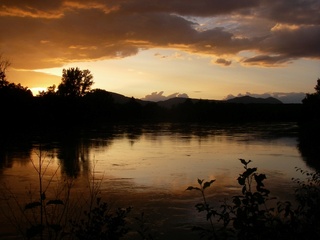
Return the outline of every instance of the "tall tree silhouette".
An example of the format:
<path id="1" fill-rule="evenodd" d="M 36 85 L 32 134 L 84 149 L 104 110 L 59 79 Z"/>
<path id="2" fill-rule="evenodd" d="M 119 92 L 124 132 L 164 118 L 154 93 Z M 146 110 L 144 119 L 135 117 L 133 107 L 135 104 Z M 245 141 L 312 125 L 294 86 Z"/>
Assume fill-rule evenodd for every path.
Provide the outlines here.
<path id="1" fill-rule="evenodd" d="M 320 96 L 320 80 L 318 77 L 317 83 L 316 87 L 315 85 L 316 94 Z"/>
<path id="2" fill-rule="evenodd" d="M 318 122 L 320 119 L 320 80 L 318 77 L 317 84 L 314 89 L 316 90 L 316 92 L 311 94 L 306 94 L 306 96 L 303 100 L 303 112 L 302 117 L 304 122 Z"/>
<path id="3" fill-rule="evenodd" d="M 78 68 L 71 68 L 67 69 L 63 69 L 62 80 L 63 81 L 59 84 L 57 94 L 61 96 L 78 97 L 84 96 L 85 94 L 89 92 L 94 82 L 93 81 L 93 76 L 90 72 L 89 70 L 81 70 Z"/>
<path id="4" fill-rule="evenodd" d="M 0 53 L 0 88 L 3 87 L 7 86 L 9 83 L 6 79 L 6 71 L 9 66 L 10 66 L 10 62 L 7 60 L 3 59 L 2 55 Z"/>
<path id="5" fill-rule="evenodd" d="M 7 68 L 12 64 L 7 60 L 3 58 L 1 54 L 0 55 L 0 94 L 1 94 L 0 98 L 3 99 L 12 98 L 9 100 L 18 100 L 21 98 L 28 97 L 28 98 L 32 97 L 32 93 L 28 87 L 24 87 L 19 83 L 20 84 L 11 83 L 7 80 L 6 73 Z"/>

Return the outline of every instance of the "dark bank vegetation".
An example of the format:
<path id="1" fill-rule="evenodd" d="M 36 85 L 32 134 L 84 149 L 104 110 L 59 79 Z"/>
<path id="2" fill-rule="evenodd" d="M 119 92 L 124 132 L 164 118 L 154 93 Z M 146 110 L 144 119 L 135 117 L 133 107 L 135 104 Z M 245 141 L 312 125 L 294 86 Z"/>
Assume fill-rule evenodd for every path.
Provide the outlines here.
<path id="1" fill-rule="evenodd" d="M 319 78 L 315 87 L 315 92 L 310 94 L 306 94 L 306 96 L 303 100 L 303 106 L 300 119 L 299 118 L 299 123 L 302 129 L 315 139 L 318 138 L 320 131 L 320 80 Z"/>
<path id="2" fill-rule="evenodd" d="M 306 94 L 306 96 L 303 100 L 301 115 L 299 119 L 299 142 L 298 147 L 302 154 L 306 158 L 308 158 L 309 165 L 316 169 L 320 169 L 320 137 L 319 139 L 320 133 L 320 79 L 318 79 L 315 88 L 315 92 L 310 94 Z"/>
<path id="3" fill-rule="evenodd" d="M 295 202 L 277 200 L 266 187 L 264 182 L 267 178 L 266 174 L 258 173 L 256 167 L 253 168 L 249 167 L 251 160 L 240 159 L 244 169 L 237 179 L 241 189 L 241 193 L 232 197 L 232 199 L 221 199 L 221 206 L 214 206 L 210 205 L 210 201 L 205 194 L 205 190 L 215 183 L 216 180 L 205 181 L 198 178 L 198 187 L 189 186 L 187 190 L 194 190 L 199 192 L 202 197 L 202 201 L 194 206 L 199 213 L 204 213 L 204 217 L 208 223 L 208 227 L 202 226 L 194 226 L 193 230 L 199 232 L 201 238 L 208 239 L 241 239 L 245 240 L 266 239 L 288 239 L 292 240 L 309 239 L 320 239 L 320 209 L 319 205 L 320 197 L 320 172 L 314 172 L 312 173 L 297 169 L 305 179 L 292 179 L 297 185 L 295 192 Z"/>
<path id="4" fill-rule="evenodd" d="M 18 84 L 11 83 L 6 79 L 5 70 L 9 66 L 4 64 L 0 70 L 1 74 L 0 83 L 1 118 L 0 123 L 4 130 L 12 131 L 31 130 L 53 130 L 66 129 L 84 127 L 90 128 L 108 124 L 120 123 L 167 122 L 231 122 L 236 123 L 262 121 L 268 122 L 273 121 L 289 121 L 294 122 L 298 121 L 301 114 L 301 104 L 265 104 L 267 103 L 255 104 L 251 103 L 245 104 L 221 101 L 185 99 L 181 102 L 168 107 L 163 106 L 157 103 L 144 101 L 133 98 L 129 98 L 123 97 L 122 102 L 117 99 L 116 94 L 100 89 L 92 89 L 93 83 L 93 77 L 89 70 L 81 70 L 77 68 L 64 69 L 63 72 L 61 82 L 58 86 L 49 86 L 46 91 L 39 92 L 38 96 L 33 96 L 29 89 Z M 312 94 L 305 99 L 306 104 L 310 100 L 314 98 Z"/>

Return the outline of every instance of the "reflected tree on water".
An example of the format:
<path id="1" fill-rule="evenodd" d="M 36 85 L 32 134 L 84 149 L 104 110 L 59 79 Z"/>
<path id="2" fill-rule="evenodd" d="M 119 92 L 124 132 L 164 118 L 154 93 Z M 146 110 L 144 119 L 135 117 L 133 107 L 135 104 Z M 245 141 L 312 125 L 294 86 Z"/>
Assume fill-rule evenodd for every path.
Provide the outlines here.
<path id="1" fill-rule="evenodd" d="M 63 173 L 67 174 L 67 176 L 76 178 L 77 177 L 78 177 L 80 173 L 85 174 L 89 174 L 87 173 L 91 170 L 90 169 L 89 146 L 79 139 L 71 139 L 69 138 L 62 142 L 58 153 L 58 157 L 61 163 L 61 168 Z"/>
<path id="2" fill-rule="evenodd" d="M 319 123 L 320 117 L 320 79 L 318 79 L 316 85 L 314 89 L 316 90 L 315 92 L 310 94 L 306 94 L 306 96 L 303 100 L 303 110 L 301 118 L 301 123 L 314 124 L 312 127 L 315 127 L 319 125 L 315 123 Z M 319 130 L 319 128 L 316 129 Z"/>
<path id="3" fill-rule="evenodd" d="M 319 171 L 320 169 L 320 160 L 319 162 L 320 156 L 320 124 L 319 126 L 320 118 L 320 80 L 318 77 L 317 83 L 315 87 L 315 92 L 310 94 L 309 92 L 303 100 L 303 105 L 300 122 L 299 123 L 300 128 L 298 148 L 303 158 L 309 166 L 314 168 Z"/>
<path id="4" fill-rule="evenodd" d="M 18 137 L 13 135 L 12 133 L 9 137 L 7 134 L 1 134 L 0 139 L 0 169 L 7 168 L 11 168 L 15 162 L 21 164 L 21 165 L 28 164 L 31 158 L 32 152 L 32 145 L 31 140 L 20 136 Z"/>

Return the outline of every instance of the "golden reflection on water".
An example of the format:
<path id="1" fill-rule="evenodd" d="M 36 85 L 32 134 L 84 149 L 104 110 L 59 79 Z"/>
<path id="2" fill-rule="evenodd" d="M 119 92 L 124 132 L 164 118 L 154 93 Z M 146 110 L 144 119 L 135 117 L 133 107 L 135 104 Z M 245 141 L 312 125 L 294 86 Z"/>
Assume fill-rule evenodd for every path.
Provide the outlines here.
<path id="1" fill-rule="evenodd" d="M 292 194 L 292 177 L 302 177 L 296 172 L 295 167 L 311 170 L 302 159 L 297 148 L 297 138 L 284 136 L 276 137 L 265 137 L 255 133 L 235 132 L 227 132 L 217 130 L 204 134 L 152 130 L 148 129 L 137 133 L 118 133 L 112 138 L 88 138 L 76 143 L 69 142 L 65 147 L 56 146 L 43 151 L 44 166 L 48 166 L 44 178 L 44 182 L 50 182 L 53 175 L 52 185 L 56 184 L 71 171 L 74 179 L 73 194 L 83 194 L 88 191 L 88 179 L 92 178 L 92 172 L 97 182 L 101 181 L 101 194 L 108 200 L 119 206 L 134 206 L 141 211 L 145 210 L 155 217 L 163 220 L 160 225 L 164 227 L 173 223 L 189 223 L 203 220 L 192 207 L 200 199 L 197 193 L 184 190 L 191 185 L 196 186 L 198 178 L 209 180 L 216 179 L 216 181 L 208 191 L 208 198 L 217 203 L 225 198 L 230 198 L 240 191 L 236 179 L 243 169 L 238 159 L 242 158 L 253 161 L 251 167 L 258 167 L 258 171 L 267 175 L 266 185 L 273 195 L 284 199 Z M 40 152 L 38 146 L 34 145 L 29 154 L 13 156 L 7 167 L 1 168 L 0 180 L 18 196 L 21 201 L 29 201 L 24 197 L 28 189 L 38 189 L 38 177 L 30 159 L 37 167 Z"/>
<path id="2" fill-rule="evenodd" d="M 212 179 L 217 179 L 215 185 L 226 183 L 230 185 L 236 184 L 235 179 L 243 169 L 238 159 L 242 158 L 253 161 L 250 166 L 257 167 L 259 171 L 278 179 L 289 179 L 300 176 L 295 170 L 295 166 L 304 169 L 309 169 L 303 161 L 296 147 L 296 139 L 292 138 L 258 139 L 254 139 L 248 134 L 229 135 L 195 136 L 191 135 L 171 134 L 156 135 L 146 133 L 134 139 L 123 136 L 113 139 L 112 144 L 105 145 L 101 142 L 80 148 L 75 160 L 79 174 L 78 178 L 87 178 L 92 169 L 98 176 L 103 177 L 103 182 L 111 181 L 116 182 L 120 179 L 130 181 L 132 188 L 143 189 L 149 188 L 153 190 L 182 191 L 189 185 L 194 183 L 197 178 Z M 11 167 L 2 170 L 1 179 L 17 187 L 30 182 L 37 182 L 37 176 L 30 159 L 37 165 L 39 158 L 39 149 L 33 148 L 30 158 L 19 159 L 15 158 Z M 45 175 L 50 176 L 59 168 L 56 174 L 56 178 L 60 178 L 61 172 L 65 171 L 66 166 L 61 162 L 56 154 L 45 154 L 44 163 L 49 165 Z M 120 190 L 122 185 L 115 184 Z"/>
<path id="3" fill-rule="evenodd" d="M 192 183 L 198 178 L 216 178 L 220 176 L 234 180 L 243 169 L 238 159 L 243 158 L 253 160 L 252 166 L 257 166 L 261 172 L 269 172 L 290 179 L 297 175 L 294 167 L 300 167 L 306 169 L 306 165 L 302 162 L 294 142 L 289 139 L 280 139 L 260 141 L 253 141 L 242 138 L 238 139 L 232 139 L 228 136 L 214 136 L 210 138 L 175 136 L 164 136 L 153 138 L 144 135 L 137 140 L 133 141 L 124 138 L 114 140 L 112 147 L 106 151 L 102 151 L 97 148 L 91 153 L 96 162 L 96 170 L 104 174 L 107 179 L 117 178 L 124 179 L 132 179 L 137 186 L 141 185 L 149 187 L 177 191 Z"/>

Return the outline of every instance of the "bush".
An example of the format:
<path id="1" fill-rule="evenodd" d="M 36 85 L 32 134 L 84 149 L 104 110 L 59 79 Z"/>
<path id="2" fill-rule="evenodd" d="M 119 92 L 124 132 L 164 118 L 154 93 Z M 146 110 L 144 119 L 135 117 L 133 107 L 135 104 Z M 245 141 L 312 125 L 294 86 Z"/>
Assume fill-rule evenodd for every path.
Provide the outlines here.
<path id="1" fill-rule="evenodd" d="M 298 169 L 302 174 L 307 176 L 306 182 L 298 179 L 293 179 L 298 185 L 295 192 L 296 202 L 292 203 L 289 201 L 279 202 L 268 207 L 267 203 L 275 198 L 270 197 L 270 191 L 266 189 L 263 182 L 266 178 L 266 175 L 257 173 L 257 168 L 252 168 L 248 167 L 250 160 L 239 159 L 244 167 L 244 171 L 237 179 L 239 184 L 242 188 L 241 194 L 233 197 L 231 203 L 226 201 L 218 208 L 210 206 L 205 196 L 205 189 L 211 186 L 216 180 L 205 181 L 198 179 L 199 187 L 190 186 L 186 190 L 196 190 L 201 192 L 203 202 L 195 204 L 196 209 L 200 212 L 206 212 L 206 218 L 210 224 L 210 228 L 206 229 L 202 227 L 193 227 L 193 230 L 200 231 L 200 236 L 209 239 L 306 239 L 320 239 L 320 209 L 319 205 L 320 199 L 320 173 L 311 173 Z"/>

